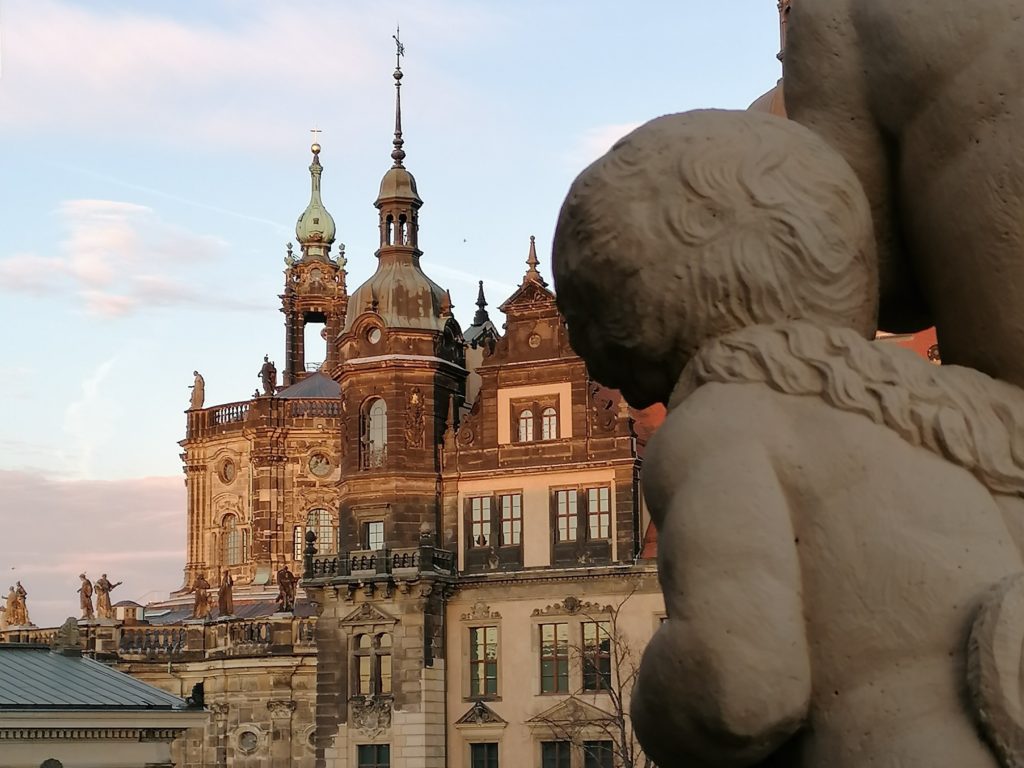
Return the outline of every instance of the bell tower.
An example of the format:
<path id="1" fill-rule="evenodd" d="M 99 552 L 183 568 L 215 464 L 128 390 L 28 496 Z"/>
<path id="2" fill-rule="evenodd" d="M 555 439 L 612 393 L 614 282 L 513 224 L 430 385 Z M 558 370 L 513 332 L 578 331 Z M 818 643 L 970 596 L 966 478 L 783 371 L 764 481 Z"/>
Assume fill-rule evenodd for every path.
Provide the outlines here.
<path id="1" fill-rule="evenodd" d="M 313 371 L 322 368 L 329 373 L 338 365 L 336 340 L 344 322 L 347 304 L 344 245 L 339 245 L 337 258 L 332 258 L 330 253 L 336 232 L 335 222 L 321 201 L 321 177 L 323 170 L 319 157 L 321 150 L 319 142 L 311 145 L 313 157 L 309 170 L 311 177 L 311 197 L 308 205 L 298 219 L 296 226 L 296 237 L 301 249 L 298 255 L 293 253 L 291 244 L 287 246 L 284 294 L 280 296 L 285 317 L 286 343 L 283 385 L 287 388 Z M 307 349 L 307 328 L 311 325 L 322 325 L 321 340 Z"/>

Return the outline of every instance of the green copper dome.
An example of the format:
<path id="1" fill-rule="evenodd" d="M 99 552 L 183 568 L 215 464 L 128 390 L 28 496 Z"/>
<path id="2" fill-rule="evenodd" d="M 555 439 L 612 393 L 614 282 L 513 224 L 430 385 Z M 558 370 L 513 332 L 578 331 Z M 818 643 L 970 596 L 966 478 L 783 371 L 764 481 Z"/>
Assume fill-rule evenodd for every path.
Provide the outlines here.
<path id="1" fill-rule="evenodd" d="M 333 218 L 323 205 L 320 194 L 320 180 L 323 169 L 319 161 L 320 144 L 314 143 L 311 148 L 313 153 L 313 160 L 309 168 L 311 176 L 311 198 L 309 204 L 299 217 L 296 226 L 296 236 L 302 248 L 304 258 L 310 257 L 326 259 L 336 234 L 336 226 Z"/>

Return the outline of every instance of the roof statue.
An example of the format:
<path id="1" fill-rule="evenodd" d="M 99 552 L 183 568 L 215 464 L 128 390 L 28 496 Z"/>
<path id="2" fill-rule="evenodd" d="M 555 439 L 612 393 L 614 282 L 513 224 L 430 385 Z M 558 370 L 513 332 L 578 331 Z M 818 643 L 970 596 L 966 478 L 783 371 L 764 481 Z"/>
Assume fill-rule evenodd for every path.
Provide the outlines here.
<path id="1" fill-rule="evenodd" d="M 78 592 L 80 596 L 81 619 L 89 621 L 96 619 L 92 599 L 94 590 L 91 582 L 83 572 L 79 577 L 81 582 Z"/>
<path id="2" fill-rule="evenodd" d="M 96 596 L 96 613 L 98 618 L 103 619 L 113 619 L 114 616 L 110 598 L 110 593 L 118 586 L 122 584 L 122 582 L 111 583 L 108 579 L 107 574 L 103 573 L 100 578 L 95 581 L 93 585 Z"/>
<path id="3" fill-rule="evenodd" d="M 858 172 L 828 141 L 800 124 L 757 112 L 697 111 L 655 119 L 625 137 L 575 179 L 560 213 L 554 241 L 554 279 L 573 345 L 598 382 L 619 388 L 633 407 L 667 402 L 668 415 L 644 455 L 645 494 L 659 534 L 659 575 L 668 615 L 645 650 L 632 702 L 632 719 L 645 752 L 658 765 L 856 768 L 872 765 L 1006 767 L 1024 765 L 1020 662 L 1024 636 L 1024 456 L 1016 447 L 1024 422 L 1024 391 L 968 368 L 936 366 L 907 350 L 873 341 L 879 302 L 887 306 L 914 286 L 899 282 L 899 255 L 871 219 L 888 188 L 861 184 Z M 892 3 L 795 3 L 786 62 L 805 55 L 821 77 L 844 60 L 800 44 L 805 22 L 827 38 L 837 7 L 856 7 L 880 25 L 900 19 L 897 40 L 919 27 L 958 25 L 933 2 Z M 1004 195 L 956 194 L 966 213 L 942 209 L 935 151 L 920 195 L 934 203 L 928 223 L 940 231 L 1004 211 Z M 971 285 L 979 320 L 1001 306 L 997 295 L 962 271 L 967 253 L 994 265 L 992 251 L 968 247 L 954 257 L 947 249 L 925 251 L 930 296 L 946 301 L 933 271 L 940 263 Z M 1024 191 L 1023 153 L 1003 167 L 1007 183 Z M 949 156 L 949 182 L 976 175 Z M 968 312 L 958 285 L 943 308 Z M 960 11 L 977 23 L 1000 2 Z M 817 95 L 821 111 L 843 112 L 825 91 Z M 915 147 L 934 147 L 939 137 L 918 137 Z M 822 9 L 822 16 L 799 17 L 802 8 Z M 927 61 L 945 61 L 945 46 Z"/>
<path id="4" fill-rule="evenodd" d="M 203 376 L 197 371 L 193 371 L 194 383 L 190 387 L 191 391 L 190 404 L 190 410 L 198 410 L 203 408 L 205 396 L 205 382 Z"/>

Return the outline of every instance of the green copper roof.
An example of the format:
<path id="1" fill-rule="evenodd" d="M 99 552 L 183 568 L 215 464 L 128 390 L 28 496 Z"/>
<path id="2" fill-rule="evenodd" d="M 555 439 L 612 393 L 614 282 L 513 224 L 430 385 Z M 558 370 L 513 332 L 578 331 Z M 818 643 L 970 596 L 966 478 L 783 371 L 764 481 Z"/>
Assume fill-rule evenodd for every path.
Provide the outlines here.
<path id="1" fill-rule="evenodd" d="M 320 145 L 315 142 L 311 147 L 313 154 L 313 160 L 309 168 L 311 176 L 311 198 L 309 204 L 298 219 L 296 226 L 296 236 L 302 248 L 303 257 L 320 257 L 326 259 L 331 245 L 335 240 L 336 226 L 332 217 L 323 205 L 320 194 L 322 167 L 319 161 Z"/>

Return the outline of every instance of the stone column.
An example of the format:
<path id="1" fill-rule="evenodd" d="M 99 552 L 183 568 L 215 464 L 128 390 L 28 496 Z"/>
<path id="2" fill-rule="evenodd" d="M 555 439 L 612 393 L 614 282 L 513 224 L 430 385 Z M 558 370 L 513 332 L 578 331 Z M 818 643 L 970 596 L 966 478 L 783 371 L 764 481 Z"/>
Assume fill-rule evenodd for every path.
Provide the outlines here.
<path id="1" fill-rule="evenodd" d="M 207 467 L 205 463 L 192 460 L 186 460 L 185 472 L 186 476 L 188 520 L 187 526 L 186 586 L 190 585 L 197 572 L 204 569 L 202 540 L 204 533 L 202 510 L 207 486 Z"/>

